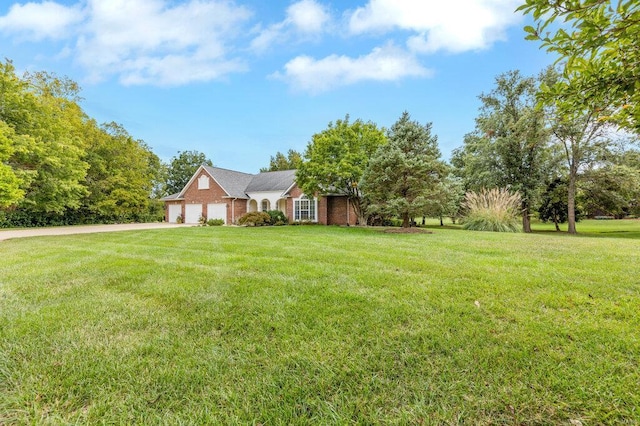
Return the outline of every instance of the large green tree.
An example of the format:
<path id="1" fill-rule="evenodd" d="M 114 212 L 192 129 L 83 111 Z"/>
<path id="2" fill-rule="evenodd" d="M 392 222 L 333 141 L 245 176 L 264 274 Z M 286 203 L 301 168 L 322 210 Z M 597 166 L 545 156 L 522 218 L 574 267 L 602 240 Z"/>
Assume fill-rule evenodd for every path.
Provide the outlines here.
<path id="1" fill-rule="evenodd" d="M 111 124 L 100 127 L 80 107 L 79 86 L 70 79 L 45 72 L 27 73 L 21 77 L 17 75 L 11 61 L 0 62 L 0 206 L 3 224 L 13 226 L 25 226 L 102 221 L 126 217 L 130 219 L 141 218 L 142 212 L 149 208 L 149 197 L 159 160 L 143 142 L 135 140 L 119 126 Z"/>
<path id="2" fill-rule="evenodd" d="M 278 151 L 275 156 L 271 156 L 270 163 L 269 167 L 261 168 L 260 172 L 280 171 L 287 170 L 291 170 L 298 169 L 303 161 L 303 157 L 302 154 L 295 150 L 289 149 L 286 155 Z"/>
<path id="3" fill-rule="evenodd" d="M 297 183 L 305 193 L 310 195 L 314 194 L 331 193 L 344 195 L 350 200 L 359 219 L 359 224 L 367 224 L 363 201 L 363 194 L 359 184 L 365 169 L 371 157 L 378 148 L 387 142 L 384 132 L 371 122 L 365 122 L 359 119 L 351 123 L 348 114 L 344 120 L 338 120 L 334 123 L 329 123 L 328 128 L 312 136 L 312 140 L 308 144 L 304 155 L 305 160 L 297 170 Z"/>
<path id="4" fill-rule="evenodd" d="M 598 118 L 598 112 L 589 108 L 569 110 L 552 106 L 548 111 L 550 123 L 554 141 L 559 145 L 564 160 L 567 179 L 567 211 L 568 233 L 573 234 L 577 233 L 575 212 L 576 208 L 576 198 L 581 169 L 594 162 L 599 152 L 606 147 L 609 141 L 606 135 L 606 123 Z"/>
<path id="5" fill-rule="evenodd" d="M 531 232 L 530 219 L 532 207 L 543 181 L 548 154 L 549 133 L 545 125 L 544 111 L 537 107 L 536 93 L 539 81 L 532 77 L 523 77 L 519 71 L 511 71 L 496 77 L 496 87 L 489 93 L 480 95 L 482 104 L 474 132 L 466 136 L 464 146 L 454 153 L 453 163 L 459 169 L 458 173 L 466 179 L 471 189 L 479 184 L 487 188 L 494 187 L 503 187 L 519 193 L 521 197 L 522 224 L 524 232 Z"/>
<path id="6" fill-rule="evenodd" d="M 559 98 L 572 107 L 582 111 L 586 105 L 591 109 L 611 107 L 613 112 L 601 116 L 640 133 L 640 42 L 640 2 L 634 0 L 524 0 L 524 4 L 518 9 L 533 16 L 534 26 L 525 27 L 528 39 L 540 41 L 543 48 L 558 55 L 563 64 L 563 74 L 565 78 L 548 87 L 543 98 L 554 103 Z"/>
<path id="7" fill-rule="evenodd" d="M 22 188 L 22 181 L 13 168 L 7 163 L 14 153 L 16 144 L 14 140 L 15 136 L 13 129 L 7 125 L 4 121 L 0 121 L 0 207 L 7 207 L 16 203 L 24 197 L 24 191 Z"/>
<path id="8" fill-rule="evenodd" d="M 363 175 L 361 187 L 368 201 L 370 211 L 400 217 L 404 228 L 409 227 L 412 218 L 423 215 L 436 203 L 437 185 L 441 180 L 446 169 L 445 164 L 441 161 L 436 136 L 431 133 L 432 123 L 422 125 L 416 121 L 412 121 L 408 112 L 404 112 L 387 133 L 388 143 L 379 147 L 371 159 Z"/>
<path id="9" fill-rule="evenodd" d="M 431 198 L 432 201 L 426 214 L 439 218 L 440 222 L 440 226 L 444 226 L 443 217 L 449 217 L 455 224 L 465 197 L 464 180 L 449 171 L 438 184 Z"/>
<path id="10" fill-rule="evenodd" d="M 179 151 L 177 155 L 172 158 L 168 166 L 166 173 L 167 179 L 165 192 L 168 194 L 178 193 L 182 190 L 200 166 L 203 165 L 213 166 L 212 161 L 203 153 L 194 150 L 194 151 L 186 150 L 188 151 Z"/>
<path id="11" fill-rule="evenodd" d="M 88 165 L 82 159 L 85 149 L 84 142 L 80 135 L 80 129 L 86 116 L 77 103 L 78 86 L 69 80 L 45 73 L 28 74 L 23 78 L 17 77 L 11 61 L 7 61 L 0 66 L 0 118 L 12 129 L 14 145 L 13 152 L 6 162 L 12 169 L 23 177 L 24 197 L 19 201 L 18 208 L 32 215 L 47 214 L 62 214 L 66 209 L 78 207 L 81 199 L 86 193 L 83 182 Z"/>
<path id="12" fill-rule="evenodd" d="M 89 193 L 83 201 L 83 207 L 88 215 L 107 220 L 130 220 L 144 216 L 148 209 L 151 202 L 150 198 L 160 162 L 158 158 L 143 141 L 136 140 L 120 125 L 116 123 L 109 123 L 99 127 L 92 121 L 87 124 L 86 138 L 89 145 L 85 159 L 91 165 L 86 176 L 86 185 Z"/>
<path id="13" fill-rule="evenodd" d="M 540 203 L 537 210 L 539 218 L 544 222 L 553 222 L 555 227 L 556 231 L 560 231 L 559 223 L 566 223 L 568 217 L 567 194 L 567 184 L 565 180 L 559 177 L 552 180 L 541 195 L 540 199 Z"/>
<path id="14" fill-rule="evenodd" d="M 592 216 L 603 215 L 623 218 L 628 215 L 640 213 L 640 170 L 623 165 L 610 164 L 604 167 L 595 168 L 586 172 L 583 178 L 583 183 L 580 194 L 581 203 L 587 215 Z"/>

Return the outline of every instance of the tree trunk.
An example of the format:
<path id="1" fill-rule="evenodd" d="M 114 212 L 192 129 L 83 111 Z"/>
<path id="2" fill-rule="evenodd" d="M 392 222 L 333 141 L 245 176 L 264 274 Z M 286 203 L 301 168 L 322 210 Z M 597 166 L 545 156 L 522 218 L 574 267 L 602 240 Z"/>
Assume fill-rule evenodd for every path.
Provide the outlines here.
<path id="1" fill-rule="evenodd" d="M 361 226 L 367 226 L 367 218 L 365 214 L 364 210 L 362 206 L 362 200 L 356 197 L 354 198 L 349 198 L 351 204 L 357 217 L 357 224 Z M 346 208 L 350 208 L 349 204 Z"/>
<path id="2" fill-rule="evenodd" d="M 530 214 L 528 202 L 524 201 L 522 203 L 522 216 L 523 232 L 527 233 L 531 233 Z"/>
<path id="3" fill-rule="evenodd" d="M 440 226 L 444 226 L 443 221 L 443 216 L 440 216 Z"/>
<path id="4" fill-rule="evenodd" d="M 555 228 L 555 229 L 558 233 L 560 231 L 559 224 L 558 215 L 556 214 L 554 214 L 553 217 Z"/>
<path id="5" fill-rule="evenodd" d="M 576 226 L 575 209 L 576 183 L 576 179 L 577 171 L 572 167 L 569 174 L 568 195 L 567 199 L 568 213 L 567 217 L 568 219 L 568 234 L 577 234 Z"/>
<path id="6" fill-rule="evenodd" d="M 410 226 L 410 219 L 408 214 L 406 213 L 401 217 L 403 217 L 403 221 L 402 226 L 404 228 L 409 228 Z"/>

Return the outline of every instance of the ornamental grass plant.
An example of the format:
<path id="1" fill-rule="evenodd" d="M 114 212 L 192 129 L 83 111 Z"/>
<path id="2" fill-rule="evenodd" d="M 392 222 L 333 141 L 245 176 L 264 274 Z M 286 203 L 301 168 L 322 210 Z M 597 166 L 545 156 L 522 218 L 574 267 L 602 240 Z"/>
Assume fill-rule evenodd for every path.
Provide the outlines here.
<path id="1" fill-rule="evenodd" d="M 519 232 L 521 227 L 518 218 L 520 212 L 521 198 L 518 193 L 513 193 L 503 188 L 483 189 L 478 192 L 471 191 L 466 193 L 463 205 L 466 211 L 466 213 L 463 223 L 463 228 L 469 230 L 501 232 Z"/>

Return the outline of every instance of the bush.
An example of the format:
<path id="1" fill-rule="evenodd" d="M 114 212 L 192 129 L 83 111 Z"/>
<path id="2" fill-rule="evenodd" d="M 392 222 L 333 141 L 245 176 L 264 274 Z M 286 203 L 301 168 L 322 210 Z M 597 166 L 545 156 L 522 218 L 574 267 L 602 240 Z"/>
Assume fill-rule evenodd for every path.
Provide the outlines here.
<path id="1" fill-rule="evenodd" d="M 480 192 L 469 192 L 465 194 L 465 200 L 462 205 L 466 210 L 466 216 L 463 222 L 463 228 L 470 230 L 490 231 L 497 232 L 519 232 L 522 227 L 518 219 L 520 211 L 521 199 L 518 193 L 512 194 L 508 190 L 496 188 L 489 190 L 482 189 Z"/>
<path id="2" fill-rule="evenodd" d="M 181 215 L 178 215 L 176 218 L 176 223 L 181 224 L 183 223 L 183 219 Z"/>
<path id="3" fill-rule="evenodd" d="M 271 224 L 271 217 L 268 213 L 264 212 L 249 212 L 241 216 L 238 220 L 239 225 L 253 226 L 263 226 Z"/>
<path id="4" fill-rule="evenodd" d="M 220 226 L 224 225 L 225 222 L 224 219 L 210 219 L 207 221 L 207 225 L 210 226 Z"/>
<path id="5" fill-rule="evenodd" d="M 285 224 L 289 221 L 288 220 L 286 216 L 282 211 L 278 210 L 270 210 L 266 212 L 270 217 L 270 224 L 273 225 L 278 225 Z"/>

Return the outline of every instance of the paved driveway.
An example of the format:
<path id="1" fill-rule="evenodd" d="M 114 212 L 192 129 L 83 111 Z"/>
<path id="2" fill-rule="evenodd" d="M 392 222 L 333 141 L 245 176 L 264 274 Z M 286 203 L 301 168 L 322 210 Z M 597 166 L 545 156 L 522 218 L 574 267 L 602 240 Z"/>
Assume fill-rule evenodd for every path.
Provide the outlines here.
<path id="1" fill-rule="evenodd" d="M 39 236 L 49 236 L 94 233 L 150 229 L 173 228 L 186 225 L 163 223 L 139 223 L 137 224 L 125 224 L 103 225 L 69 226 L 38 228 L 34 228 L 11 230 L 0 230 L 0 241 L 9 239 Z"/>

